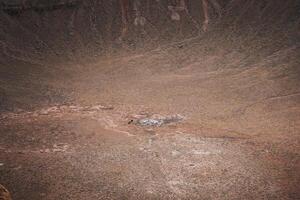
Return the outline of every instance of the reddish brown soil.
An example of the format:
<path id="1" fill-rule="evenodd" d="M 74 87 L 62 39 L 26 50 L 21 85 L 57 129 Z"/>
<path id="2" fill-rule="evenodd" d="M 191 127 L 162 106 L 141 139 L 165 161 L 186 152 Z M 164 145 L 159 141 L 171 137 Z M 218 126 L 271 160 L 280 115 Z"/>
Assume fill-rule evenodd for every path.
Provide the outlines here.
<path id="1" fill-rule="evenodd" d="M 245 68 L 236 67 L 243 55 L 233 51 L 207 54 L 194 60 L 186 58 L 185 50 L 176 51 L 168 50 L 167 55 L 161 51 L 151 53 L 106 60 L 87 66 L 72 79 L 73 96 L 76 107 L 69 106 L 44 108 L 31 112 L 22 111 L 3 114 L 1 121 L 0 159 L 3 164 L 0 168 L 1 182 L 7 186 L 15 199 L 246 199 L 297 199 L 299 179 L 299 123 L 300 111 L 298 72 L 288 67 L 273 67 L 267 64 L 273 60 L 263 60 Z M 154 128 L 140 127 L 127 123 L 137 115 L 143 113 L 166 115 L 181 114 L 186 118 L 183 122 Z M 80 105 L 112 105 L 113 109 L 84 110 Z M 281 50 L 290 56 L 297 55 L 298 48 Z M 224 68 L 221 63 L 231 66 Z"/>
<path id="2" fill-rule="evenodd" d="M 87 59 L 86 54 L 78 50 L 78 54 L 66 52 L 69 56 L 54 56 L 52 50 L 48 50 L 47 54 L 41 50 L 21 51 L 18 45 L 20 38 L 1 31 L 0 36 L 6 36 L 1 44 L 0 75 L 0 181 L 11 193 L 14 200 L 60 200 L 131 199 L 265 199 L 295 200 L 300 198 L 299 186 L 300 182 L 300 70 L 299 66 L 300 46 L 296 28 L 274 33 L 271 38 L 252 33 L 241 35 L 219 31 L 203 34 L 196 38 L 166 45 L 157 45 L 155 49 L 143 47 L 129 53 L 125 52 L 126 47 L 116 53 Z M 141 116 L 153 115 L 168 116 L 178 114 L 185 117 L 183 121 L 156 127 L 142 127 L 130 122 Z M 6 21 L 2 18 L 0 22 L 13 30 L 14 23 Z M 59 45 L 59 38 L 52 43 Z"/>

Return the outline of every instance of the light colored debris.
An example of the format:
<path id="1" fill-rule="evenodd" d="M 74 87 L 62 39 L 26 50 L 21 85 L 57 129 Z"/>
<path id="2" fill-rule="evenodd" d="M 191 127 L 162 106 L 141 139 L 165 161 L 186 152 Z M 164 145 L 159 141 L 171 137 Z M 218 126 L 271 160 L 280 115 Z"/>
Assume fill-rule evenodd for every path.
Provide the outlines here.
<path id="1" fill-rule="evenodd" d="M 195 155 L 211 155 L 212 153 L 212 152 L 200 150 L 193 150 L 191 153 Z"/>
<path id="2" fill-rule="evenodd" d="M 145 126 L 159 126 L 163 125 L 163 120 L 161 119 L 156 119 L 147 118 L 143 119 L 138 120 L 138 122 L 136 122 L 140 125 Z"/>
<path id="3" fill-rule="evenodd" d="M 51 152 L 50 149 L 46 149 L 44 150 L 40 150 L 41 153 L 50 153 Z"/>
<path id="4" fill-rule="evenodd" d="M 102 105 L 98 104 L 100 105 L 83 106 L 77 105 L 68 105 L 54 106 L 43 108 L 42 109 L 31 112 L 21 111 L 15 112 L 11 112 L 3 114 L 0 113 L 0 119 L 3 120 L 7 119 L 24 118 L 32 117 L 36 118 L 43 115 L 47 116 L 48 115 L 56 115 L 68 113 L 78 113 L 80 112 L 84 114 L 93 114 L 102 110 L 110 110 L 114 109 L 114 107 L 110 105 Z"/>
<path id="5" fill-rule="evenodd" d="M 173 158 L 174 157 L 180 155 L 181 153 L 181 152 L 177 150 L 173 150 L 172 153 Z"/>
<path id="6" fill-rule="evenodd" d="M 61 143 L 59 144 L 54 144 L 53 147 L 52 151 L 55 152 L 65 152 L 69 149 L 69 145 L 67 144 Z"/>
<path id="7" fill-rule="evenodd" d="M 69 145 L 64 143 L 60 143 L 58 144 L 54 144 L 52 149 L 46 148 L 47 149 L 42 149 L 38 152 L 43 153 L 52 153 L 61 152 L 65 152 L 69 149 Z"/>
<path id="8" fill-rule="evenodd" d="M 91 110 L 97 110 L 95 111 L 104 110 L 110 110 L 114 109 L 114 107 L 110 105 L 108 106 L 100 105 L 96 105 L 94 106 L 89 106 L 88 109 Z"/>
<path id="9" fill-rule="evenodd" d="M 136 123 L 137 125 L 146 126 L 161 126 L 166 124 L 175 123 L 182 121 L 184 118 L 183 116 L 176 114 L 178 115 L 164 116 L 158 115 L 154 115 L 151 117 L 150 118 L 146 118 L 138 119 Z"/>

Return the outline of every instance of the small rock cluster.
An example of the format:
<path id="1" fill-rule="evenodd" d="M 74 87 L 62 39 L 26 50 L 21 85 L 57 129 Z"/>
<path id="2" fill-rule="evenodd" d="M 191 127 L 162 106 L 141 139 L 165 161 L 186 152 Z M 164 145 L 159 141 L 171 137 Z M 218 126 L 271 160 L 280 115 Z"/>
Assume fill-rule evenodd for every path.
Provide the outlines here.
<path id="1" fill-rule="evenodd" d="M 144 126 L 154 126 L 159 127 L 168 124 L 173 123 L 177 123 L 183 120 L 184 118 L 184 117 L 178 114 L 174 115 L 166 116 L 157 115 L 153 115 L 150 117 L 141 118 L 136 120 L 135 124 L 137 125 Z"/>

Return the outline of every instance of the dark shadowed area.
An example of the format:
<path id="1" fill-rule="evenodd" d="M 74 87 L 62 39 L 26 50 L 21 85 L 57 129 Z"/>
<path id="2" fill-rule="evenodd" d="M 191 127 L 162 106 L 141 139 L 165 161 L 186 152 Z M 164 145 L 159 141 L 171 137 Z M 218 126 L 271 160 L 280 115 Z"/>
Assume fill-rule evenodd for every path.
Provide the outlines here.
<path id="1" fill-rule="evenodd" d="M 8 190 L 13 200 L 47 200 L 144 199 L 221 200 L 226 199 L 239 200 L 261 199 L 296 200 L 300 197 L 300 0 L 111 0 L 0 0 L 0 199 L 9 200 Z"/>

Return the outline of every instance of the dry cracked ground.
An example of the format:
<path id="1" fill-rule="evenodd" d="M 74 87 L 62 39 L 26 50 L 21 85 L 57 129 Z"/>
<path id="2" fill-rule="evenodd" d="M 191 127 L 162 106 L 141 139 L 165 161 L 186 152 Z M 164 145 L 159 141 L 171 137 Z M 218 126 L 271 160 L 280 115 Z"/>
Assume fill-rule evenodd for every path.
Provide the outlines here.
<path id="1" fill-rule="evenodd" d="M 127 199 L 288 199 L 299 199 L 300 169 L 300 146 L 299 142 L 300 118 L 299 45 L 283 46 L 271 51 L 260 51 L 259 55 L 219 46 L 215 48 L 198 45 L 196 41 L 179 45 L 175 44 L 147 52 L 110 57 L 87 63 L 77 61 L 58 65 L 54 68 L 39 68 L 31 63 L 27 70 L 22 68 L 30 62 L 11 58 L 7 62 L 11 67 L 9 71 L 1 67 L 2 90 L 6 95 L 2 102 L 9 104 L 13 100 L 20 108 L 2 112 L 0 119 L 0 182 L 9 189 L 14 200 L 49 200 L 60 199 L 64 200 Z M 50 100 L 46 98 L 39 99 L 35 88 L 40 88 L 46 82 L 54 88 L 60 88 L 64 95 L 58 95 L 56 101 L 56 96 L 49 92 L 45 97 L 54 98 L 53 102 L 47 102 L 33 108 L 22 107 L 22 103 L 27 105 Z M 143 126 L 140 119 L 167 119 L 180 115 L 184 119 L 157 126 Z M 48 90 L 41 89 L 42 94 Z M 19 74 L 20 69 L 25 70 Z"/>

